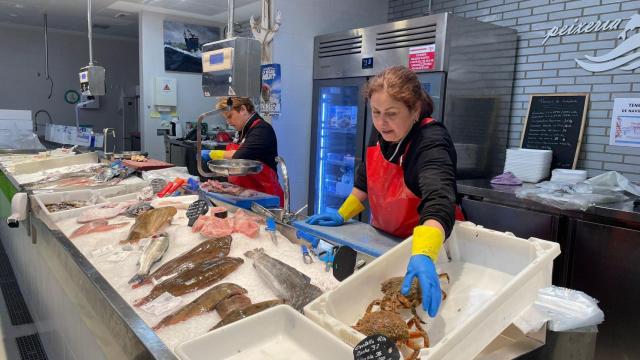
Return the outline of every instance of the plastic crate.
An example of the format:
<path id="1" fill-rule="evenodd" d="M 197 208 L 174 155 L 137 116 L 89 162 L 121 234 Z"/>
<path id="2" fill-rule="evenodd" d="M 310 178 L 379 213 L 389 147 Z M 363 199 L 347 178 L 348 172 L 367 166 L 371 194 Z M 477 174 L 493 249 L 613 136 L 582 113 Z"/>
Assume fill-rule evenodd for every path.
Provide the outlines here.
<path id="1" fill-rule="evenodd" d="M 431 348 L 421 350 L 420 359 L 471 359 L 477 355 L 509 326 L 517 316 L 535 300 L 539 289 L 550 285 L 553 259 L 560 254 L 559 244 L 534 238 L 526 239 L 518 238 L 511 234 L 486 229 L 468 222 L 458 222 L 446 244 L 451 261 L 438 261 L 438 270 L 449 274 L 451 282 L 443 288 L 448 295 L 435 319 L 430 319 L 419 306 L 418 315 L 428 323 L 424 326 L 431 340 Z M 353 347 L 365 337 L 351 327 L 363 316 L 368 303 L 382 297 L 379 284 L 390 277 L 404 275 L 411 252 L 411 241 L 404 241 L 344 281 L 334 290 L 323 295 L 304 308 L 305 315 Z M 410 312 L 402 312 L 406 319 L 410 318 Z"/>
<path id="2" fill-rule="evenodd" d="M 104 198 L 92 190 L 75 190 L 73 191 L 59 192 L 35 194 L 30 196 L 31 202 L 31 206 L 33 213 L 40 217 L 47 226 L 51 229 L 56 229 L 55 223 L 64 219 L 78 216 L 82 213 L 101 204 L 107 202 Z M 46 207 L 47 204 L 57 203 L 65 201 L 72 201 L 79 200 L 93 202 L 83 207 L 50 213 Z"/>
<path id="3" fill-rule="evenodd" d="M 177 346 L 175 352 L 181 360 L 237 359 L 352 359 L 352 349 L 305 317 L 288 305 L 279 305 L 257 314 L 215 330 Z"/>

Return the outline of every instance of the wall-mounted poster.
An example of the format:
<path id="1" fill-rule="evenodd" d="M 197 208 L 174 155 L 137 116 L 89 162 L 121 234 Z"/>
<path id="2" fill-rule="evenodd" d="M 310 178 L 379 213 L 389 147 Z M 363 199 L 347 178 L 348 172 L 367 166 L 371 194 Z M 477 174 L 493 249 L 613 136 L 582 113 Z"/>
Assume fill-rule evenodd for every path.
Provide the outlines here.
<path id="1" fill-rule="evenodd" d="M 614 100 L 614 106 L 612 116 L 612 120 L 610 132 L 610 145 L 625 146 L 640 147 L 640 98 L 618 98 Z"/>
<path id="2" fill-rule="evenodd" d="M 220 40 L 220 28 L 169 21 L 164 21 L 163 27 L 164 37 L 164 50 L 165 70 L 170 71 L 191 72 L 198 73 L 202 73 L 201 52 L 201 45 L 214 41 Z"/>
<path id="3" fill-rule="evenodd" d="M 281 69 L 280 64 L 265 64 L 261 66 L 261 82 L 262 80 L 261 88 L 260 111 L 261 115 L 276 118 L 280 115 L 281 107 Z"/>

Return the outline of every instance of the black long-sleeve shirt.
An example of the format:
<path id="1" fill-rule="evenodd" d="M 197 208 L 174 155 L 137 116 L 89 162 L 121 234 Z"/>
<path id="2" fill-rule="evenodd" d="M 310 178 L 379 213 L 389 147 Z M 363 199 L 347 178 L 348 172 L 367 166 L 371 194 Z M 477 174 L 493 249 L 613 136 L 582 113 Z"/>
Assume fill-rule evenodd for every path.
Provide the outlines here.
<path id="1" fill-rule="evenodd" d="M 456 165 L 457 157 L 453 142 L 448 132 L 442 123 L 433 122 L 422 127 L 418 123 L 412 128 L 392 161 L 397 164 L 402 154 L 407 150 L 403 163 L 404 180 L 409 190 L 422 200 L 417 209 L 420 216 L 420 224 L 430 219 L 437 220 L 443 227 L 448 238 L 455 222 L 456 186 Z M 369 146 L 375 146 L 376 142 L 380 143 L 382 154 L 388 161 L 396 150 L 397 144 L 386 142 L 374 129 Z M 355 177 L 354 186 L 367 193 L 367 184 L 366 163 L 364 162 L 359 166 Z"/>
<path id="2" fill-rule="evenodd" d="M 248 120 L 244 127 L 239 133 L 239 137 L 236 143 L 241 144 L 239 149 L 234 153 L 233 158 L 238 159 L 256 160 L 264 163 L 277 172 L 277 167 L 275 159 L 278 155 L 277 148 L 277 140 L 273 127 L 263 119 L 255 112 Z M 259 123 L 252 127 L 253 123 L 259 120 Z"/>

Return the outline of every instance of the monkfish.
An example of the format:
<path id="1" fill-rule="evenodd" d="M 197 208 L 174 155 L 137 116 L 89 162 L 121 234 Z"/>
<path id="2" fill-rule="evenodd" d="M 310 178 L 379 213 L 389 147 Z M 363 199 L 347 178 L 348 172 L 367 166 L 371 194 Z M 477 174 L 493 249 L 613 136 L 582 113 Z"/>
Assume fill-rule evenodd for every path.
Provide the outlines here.
<path id="1" fill-rule="evenodd" d="M 262 248 L 249 251 L 244 254 L 247 258 L 253 259 L 253 266 L 256 270 L 261 278 L 265 281 L 268 287 L 280 298 L 284 300 L 298 311 L 302 311 L 303 307 L 322 294 L 322 290 L 314 285 L 310 284 L 310 278 L 292 267 L 278 260 L 267 255 Z"/>

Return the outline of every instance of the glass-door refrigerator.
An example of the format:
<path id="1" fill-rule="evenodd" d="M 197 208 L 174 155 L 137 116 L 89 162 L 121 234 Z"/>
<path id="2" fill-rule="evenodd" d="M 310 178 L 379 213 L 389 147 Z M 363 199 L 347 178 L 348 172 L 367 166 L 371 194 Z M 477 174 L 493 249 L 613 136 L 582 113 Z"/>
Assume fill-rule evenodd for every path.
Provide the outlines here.
<path id="1" fill-rule="evenodd" d="M 316 213 L 336 211 L 350 193 L 354 183 L 354 176 L 356 167 L 362 160 L 365 123 L 365 105 L 361 93 L 361 89 L 365 82 L 365 78 L 318 80 L 314 82 L 313 118 L 312 133 L 312 163 L 310 177 L 310 213 Z"/>

